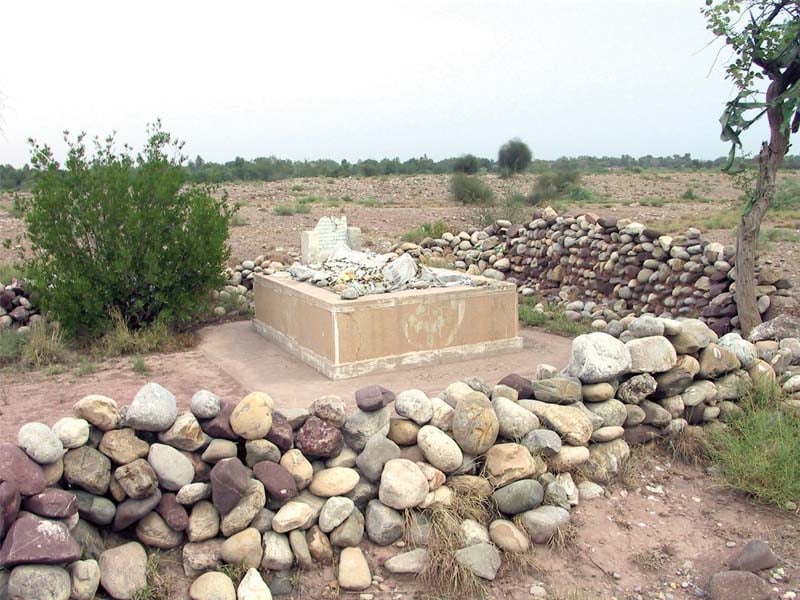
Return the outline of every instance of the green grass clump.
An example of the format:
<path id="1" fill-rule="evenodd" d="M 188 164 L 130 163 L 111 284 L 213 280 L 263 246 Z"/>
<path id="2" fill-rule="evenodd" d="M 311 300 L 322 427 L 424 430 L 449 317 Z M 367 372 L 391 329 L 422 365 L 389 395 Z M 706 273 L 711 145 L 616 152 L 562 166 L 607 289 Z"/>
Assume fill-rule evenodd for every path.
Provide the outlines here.
<path id="1" fill-rule="evenodd" d="M 591 199 L 591 193 L 580 186 L 580 172 L 572 170 L 561 170 L 542 173 L 536 177 L 533 189 L 529 197 L 530 202 L 535 205 L 540 203 L 557 199 L 567 197 L 573 200 L 584 201 Z"/>
<path id="2" fill-rule="evenodd" d="M 312 204 L 322 202 L 323 199 L 317 196 L 309 195 L 310 196 L 305 196 L 297 200 L 298 204 L 302 205 L 307 204 Z"/>
<path id="3" fill-rule="evenodd" d="M 770 243 L 779 242 L 800 242 L 800 234 L 793 230 L 782 228 L 770 228 L 761 231 L 759 237 L 759 246 L 763 249 L 767 249 Z"/>
<path id="4" fill-rule="evenodd" d="M 519 304 L 519 319 L 524 325 L 544 328 L 547 332 L 568 337 L 573 337 L 594 331 L 589 320 L 585 319 L 575 322 L 567 318 L 561 308 L 544 303 L 544 310 L 536 310 L 535 307 L 540 301 L 534 298 L 523 298 Z"/>
<path id="5" fill-rule="evenodd" d="M 783 393 L 777 385 L 771 382 L 758 382 L 741 393 L 737 403 L 744 411 L 740 414 L 731 416 L 726 427 L 710 429 L 707 434 L 709 455 L 722 479 L 730 486 L 743 491 L 762 501 L 785 507 L 788 502 L 800 502 L 800 414 L 785 405 Z"/>
<path id="6" fill-rule="evenodd" d="M 38 368 L 45 367 L 69 361 L 71 357 L 60 330 L 43 324 L 38 324 L 31 327 L 30 331 L 24 336 L 24 345 L 22 349 L 21 356 L 24 363 L 31 367 Z"/>
<path id="7" fill-rule="evenodd" d="M 231 215 L 230 222 L 230 227 L 237 227 L 247 225 L 249 222 L 245 216 L 238 212 Z"/>
<path id="8" fill-rule="evenodd" d="M 779 210 L 800 208 L 800 179 L 783 179 L 777 186 L 771 207 Z"/>
<path id="9" fill-rule="evenodd" d="M 278 216 L 291 216 L 297 214 L 309 214 L 311 211 L 311 206 L 307 203 L 305 204 L 297 204 L 293 205 L 285 204 L 280 204 L 274 207 L 273 213 Z"/>
<path id="10" fill-rule="evenodd" d="M 20 360 L 24 346 L 25 341 L 23 337 L 17 334 L 16 330 L 6 329 L 0 329 L 0 365 L 6 365 L 15 363 Z"/>
<path id="11" fill-rule="evenodd" d="M 451 191 L 454 198 L 457 202 L 466 205 L 491 205 L 494 201 L 494 193 L 491 188 L 478 178 L 467 175 L 463 173 L 455 173 L 451 178 Z"/>
<path id="12" fill-rule="evenodd" d="M 92 353 L 100 359 L 126 355 L 138 355 L 156 352 L 168 352 L 181 350 L 191 346 L 193 339 L 191 335 L 178 333 L 162 320 L 158 320 L 148 326 L 134 330 L 128 327 L 119 312 L 112 311 L 110 318 L 112 326 L 92 347 Z"/>
<path id="13" fill-rule="evenodd" d="M 290 188 L 292 192 L 301 192 L 305 189 L 303 185 L 301 184 L 293 184 Z"/>
<path id="14" fill-rule="evenodd" d="M 444 233 L 452 229 L 442 221 L 438 221 L 433 223 L 429 222 L 424 223 L 412 230 L 406 232 L 401 236 L 401 240 L 405 242 L 419 243 L 426 238 L 437 239 L 441 238 Z"/>
<path id="15" fill-rule="evenodd" d="M 24 279 L 25 275 L 23 269 L 15 265 L 7 264 L 0 264 L 0 283 L 7 285 L 11 283 L 12 280 L 17 279 Z"/>

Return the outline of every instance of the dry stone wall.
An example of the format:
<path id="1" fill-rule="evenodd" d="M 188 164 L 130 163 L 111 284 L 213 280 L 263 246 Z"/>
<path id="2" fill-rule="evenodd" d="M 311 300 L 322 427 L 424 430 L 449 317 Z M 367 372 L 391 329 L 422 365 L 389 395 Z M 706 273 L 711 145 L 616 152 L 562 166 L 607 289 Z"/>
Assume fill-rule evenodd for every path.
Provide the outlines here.
<path id="1" fill-rule="evenodd" d="M 629 314 L 701 318 L 720 336 L 738 325 L 734 295 L 736 274 L 733 247 L 705 240 L 697 229 L 689 229 L 685 235 L 672 237 L 627 219 L 605 218 L 589 213 L 577 216 L 559 216 L 550 208 L 536 210 L 527 225 L 514 225 L 508 221 L 498 221 L 486 229 L 444 234 L 441 239 L 426 239 L 419 246 L 409 243 L 397 245 L 396 252 L 409 252 L 431 259 L 438 258 L 458 269 L 516 283 L 523 295 L 537 295 L 574 303 L 570 309 L 578 315 L 610 322 Z M 765 262 L 758 268 L 758 306 L 765 319 L 771 319 L 795 304 L 789 293 L 790 283 L 780 270 Z"/>
<path id="2" fill-rule="evenodd" d="M 731 333 L 721 338 L 698 319 L 670 320 L 644 316 L 630 321 L 619 339 L 600 331 L 576 338 L 565 370 L 541 364 L 532 373 L 508 375 L 494 385 L 472 377 L 448 385 L 432 396 L 414 388 L 396 393 L 375 384 L 356 391 L 354 411 L 337 396 L 320 396 L 303 408 L 283 408 L 265 392 L 254 392 L 237 401 L 199 390 L 183 413 L 172 393 L 156 383 L 147 383 L 125 407 L 107 396 L 91 395 L 76 401 L 71 414 L 50 425 L 31 421 L 19 429 L 17 444 L 0 445 L 0 597 L 16 600 L 90 600 L 93 596 L 132 599 L 147 585 L 148 551 L 178 550 L 188 584 L 169 598 L 264 600 L 291 590 L 291 570 L 335 562 L 341 589 L 357 591 L 392 589 L 386 582 L 427 570 L 431 510 L 466 494 L 485 496 L 493 507 L 487 522 L 463 521 L 455 561 L 482 579 L 492 580 L 507 556 L 547 542 L 570 520 L 570 508 L 600 495 L 628 458 L 631 445 L 674 434 L 690 427 L 720 420 L 737 411 L 737 391 L 744 382 L 779 379 L 788 393 L 800 393 L 800 340 L 767 341 L 772 324 L 755 332 L 755 344 Z M 393 546 L 396 554 L 380 565 L 370 558 L 372 545 Z M 247 569 L 238 589 L 223 567 L 227 564 Z"/>

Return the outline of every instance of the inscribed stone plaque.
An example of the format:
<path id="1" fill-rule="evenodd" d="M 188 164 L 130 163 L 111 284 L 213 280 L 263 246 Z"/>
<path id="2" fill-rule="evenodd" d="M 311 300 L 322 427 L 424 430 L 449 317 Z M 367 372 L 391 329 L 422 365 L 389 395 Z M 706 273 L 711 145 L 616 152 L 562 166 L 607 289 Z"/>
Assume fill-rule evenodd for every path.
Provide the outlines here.
<path id="1" fill-rule="evenodd" d="M 314 229 L 310 231 L 303 231 L 301 239 L 301 246 L 303 261 L 306 264 L 321 262 L 328 258 L 339 243 L 343 242 L 353 249 L 360 249 L 360 229 L 347 226 L 346 216 L 338 217 L 325 216 L 320 219 Z"/>

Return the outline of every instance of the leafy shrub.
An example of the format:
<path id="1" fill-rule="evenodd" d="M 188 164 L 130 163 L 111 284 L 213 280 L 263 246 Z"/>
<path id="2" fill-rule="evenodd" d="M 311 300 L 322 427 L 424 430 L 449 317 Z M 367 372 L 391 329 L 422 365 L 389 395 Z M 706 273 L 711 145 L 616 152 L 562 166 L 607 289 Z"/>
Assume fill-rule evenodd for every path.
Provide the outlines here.
<path id="1" fill-rule="evenodd" d="M 498 155 L 498 164 L 501 169 L 513 173 L 518 173 L 527 169 L 531 162 L 532 156 L 531 152 L 528 146 L 517 137 L 505 143 L 499 150 Z"/>
<path id="2" fill-rule="evenodd" d="M 772 207 L 776 209 L 793 209 L 800 208 L 800 180 L 796 179 L 784 179 L 778 185 L 772 203 Z"/>
<path id="3" fill-rule="evenodd" d="M 453 164 L 453 171 L 469 174 L 476 174 L 480 168 L 480 163 L 478 158 L 470 153 L 456 158 Z"/>
<path id="4" fill-rule="evenodd" d="M 451 178 L 451 191 L 456 201 L 462 204 L 469 205 L 486 205 L 491 204 L 494 200 L 494 193 L 491 188 L 479 179 L 462 173 L 455 173 Z"/>
<path id="5" fill-rule="evenodd" d="M 530 215 L 527 199 L 524 195 L 517 192 L 512 192 L 494 204 L 477 208 L 473 217 L 473 221 L 481 227 L 485 227 L 493 224 L 498 220 L 507 220 L 517 224 L 530 221 Z"/>
<path id="6" fill-rule="evenodd" d="M 25 340 L 22 335 L 18 335 L 16 330 L 8 329 L 0 329 L 0 365 L 11 364 L 19 361 L 25 344 Z"/>
<path id="7" fill-rule="evenodd" d="M 579 185 L 580 179 L 580 175 L 577 171 L 571 170 L 561 170 L 543 173 L 537 176 L 533 189 L 529 197 L 532 204 L 538 204 L 542 202 L 556 199 L 565 196 L 570 190 L 574 190 L 573 194 L 578 195 L 582 189 Z M 581 200 L 585 198 L 570 198 L 573 199 Z M 584 199 L 591 199 L 591 193 L 589 193 L 589 198 Z"/>
<path id="8" fill-rule="evenodd" d="M 149 140 L 134 159 L 129 146 L 117 153 L 113 135 L 102 142 L 95 140 L 94 156 L 89 159 L 83 133 L 73 140 L 65 133 L 68 153 L 62 169 L 49 147 L 32 142 L 32 165 L 37 174 L 25 217 L 33 255 L 27 270 L 40 290 L 43 309 L 58 319 L 67 333 L 97 335 L 109 326 L 111 310 L 117 310 L 128 327 L 136 329 L 163 317 L 176 321 L 187 319 L 210 291 L 223 284 L 223 265 L 231 253 L 226 239 L 233 210 L 226 205 L 226 194 L 217 199 L 211 186 L 185 185 L 180 144 L 156 122 L 148 127 Z"/>

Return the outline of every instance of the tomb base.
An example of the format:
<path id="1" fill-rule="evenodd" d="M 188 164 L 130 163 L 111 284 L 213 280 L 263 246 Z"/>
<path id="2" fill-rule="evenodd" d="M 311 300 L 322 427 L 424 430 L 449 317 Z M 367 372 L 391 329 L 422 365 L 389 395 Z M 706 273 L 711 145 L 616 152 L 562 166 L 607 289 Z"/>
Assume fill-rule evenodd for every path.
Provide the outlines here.
<path id="1" fill-rule="evenodd" d="M 255 311 L 254 326 L 256 330 L 291 354 L 330 378 L 336 380 L 410 367 L 459 361 L 522 348 L 522 338 L 518 336 L 517 294 L 515 285 L 476 277 L 472 279 L 487 285 L 411 290 L 366 296 L 355 300 L 343 300 L 330 291 L 288 278 L 258 275 L 254 279 Z"/>

